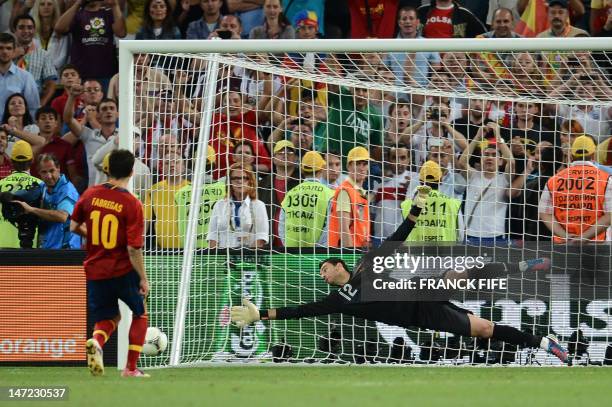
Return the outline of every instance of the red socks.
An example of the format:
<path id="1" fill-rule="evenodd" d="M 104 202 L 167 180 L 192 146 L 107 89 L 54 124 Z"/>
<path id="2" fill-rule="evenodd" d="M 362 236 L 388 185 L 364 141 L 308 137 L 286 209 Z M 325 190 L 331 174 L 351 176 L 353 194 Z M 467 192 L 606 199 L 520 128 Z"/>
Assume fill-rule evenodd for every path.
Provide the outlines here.
<path id="1" fill-rule="evenodd" d="M 142 345 L 144 344 L 147 328 L 148 319 L 146 315 L 138 316 L 133 315 L 129 333 L 129 342 L 127 364 L 127 368 L 130 370 L 135 370 L 139 356 L 142 350 Z"/>
<path id="2" fill-rule="evenodd" d="M 102 348 L 116 329 L 116 323 L 112 320 L 104 320 L 96 323 L 94 327 L 93 338 L 95 338 Z"/>

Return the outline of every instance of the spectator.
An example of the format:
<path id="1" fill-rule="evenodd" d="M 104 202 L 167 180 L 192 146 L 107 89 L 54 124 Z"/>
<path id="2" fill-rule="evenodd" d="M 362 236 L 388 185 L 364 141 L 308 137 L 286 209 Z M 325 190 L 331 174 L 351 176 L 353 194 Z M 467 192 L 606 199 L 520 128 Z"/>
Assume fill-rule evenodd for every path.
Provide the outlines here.
<path id="1" fill-rule="evenodd" d="M 557 114 L 563 118 L 568 119 L 572 119 L 578 121 L 584 129 L 584 133 L 593 136 L 597 144 L 610 136 L 610 127 L 609 123 L 612 118 L 612 107 L 599 104 L 595 105 L 587 104 L 576 104 L 572 106 L 563 104 L 558 106 Z M 562 85 L 559 89 L 554 91 L 552 95 L 557 95 L 565 90 L 569 93 L 575 95 L 572 99 L 585 100 L 598 100 L 598 94 L 593 80 L 590 75 L 581 75 L 579 76 L 574 76 Z M 608 88 L 611 93 L 612 88 Z"/>
<path id="2" fill-rule="evenodd" d="M 242 140 L 247 140 L 252 143 L 256 156 L 256 168 L 260 171 L 269 171 L 271 167 L 271 161 L 270 156 L 263 142 L 258 136 L 256 130 L 256 125 L 258 121 L 257 115 L 259 112 L 254 109 L 249 109 L 245 111 L 241 94 L 236 91 L 232 90 L 226 93 L 227 97 L 223 97 L 225 104 L 220 111 L 229 113 L 218 113 L 213 116 L 213 126 L 210 143 L 217 153 L 215 179 L 225 175 L 227 167 L 232 163 L 230 151 L 231 145 Z"/>
<path id="3" fill-rule="evenodd" d="M 302 170 L 305 177 L 302 182 L 287 192 L 283 200 L 279 223 L 279 231 L 282 244 L 286 247 L 327 247 L 329 203 L 334 194 L 333 190 L 324 185 L 321 181 L 325 167 L 325 161 L 319 153 L 314 151 L 309 151 L 302 157 Z"/>
<path id="4" fill-rule="evenodd" d="M 32 147 L 26 142 L 21 140 L 16 142 L 10 157 L 13 170 L 11 174 L 1 179 L 0 180 L 0 192 L 12 192 L 24 190 L 33 190 L 40 187 L 43 182 L 39 179 L 30 175 L 29 170 L 31 166 L 33 158 Z M 38 247 L 33 231 L 32 236 L 25 236 L 19 233 L 17 228 L 13 224 L 3 217 L 1 209 L 0 212 L 0 248 L 27 248 Z M 0 134 L 4 131 L 0 129 Z M 0 210 L 2 206 L 0 203 Z"/>
<path id="5" fill-rule="evenodd" d="M 428 160 L 436 162 L 440 166 L 442 173 L 442 177 L 439 182 L 438 190 L 447 196 L 453 198 L 462 199 L 466 188 L 466 182 L 464 178 L 454 167 L 456 155 L 452 143 L 449 139 L 437 139 L 431 141 L 429 145 L 429 153 Z"/>
<path id="6" fill-rule="evenodd" d="M 489 0 L 489 4 L 488 11 L 486 19 L 486 23 L 488 26 L 492 26 L 495 13 L 498 9 L 503 8 L 507 9 L 511 11 L 513 20 L 516 21 L 520 19 L 522 12 L 519 12 L 518 8 L 518 4 L 519 0 Z"/>
<path id="7" fill-rule="evenodd" d="M 334 190 L 342 184 L 346 178 L 346 175 L 342 173 L 342 160 L 340 154 L 336 151 L 332 151 L 328 150 L 325 154 L 325 158 L 326 164 L 323 179 L 323 183 L 330 188 Z"/>
<path id="8" fill-rule="evenodd" d="M 37 132 L 30 130 L 21 130 L 17 128 L 8 128 L 10 134 L 28 142 L 32 146 L 35 161 L 40 154 L 53 154 L 60 167 L 59 168 L 61 173 L 69 176 L 69 180 L 75 173 L 74 162 L 72 155 L 72 146 L 59 136 L 59 116 L 55 110 L 48 106 L 44 106 L 37 111 L 36 116 L 36 124 Z M 37 165 L 33 163 L 30 173 L 35 177 L 40 178 Z"/>
<path id="9" fill-rule="evenodd" d="M 16 93 L 21 93 L 26 101 L 32 117 L 40 106 L 40 99 L 35 80 L 30 73 L 16 66 L 12 60 L 16 46 L 15 38 L 11 34 L 5 33 L 0 33 L 0 110 L 0 116 L 4 116 L 7 99 L 12 95 Z"/>
<path id="10" fill-rule="evenodd" d="M 189 24 L 202 18 L 203 13 L 203 9 L 201 6 L 201 0 L 181 0 L 180 2 L 176 1 L 175 3 L 175 7 L 173 7 L 174 13 L 174 17 L 176 21 L 181 32 L 182 39 L 186 37 L 186 34 Z"/>
<path id="11" fill-rule="evenodd" d="M 14 60 L 17 66 L 30 72 L 36 81 L 40 97 L 40 102 L 43 106 L 49 103 L 55 92 L 55 83 L 58 79 L 57 72 L 55 68 L 50 54 L 34 42 L 35 28 L 35 23 L 33 18 L 29 14 L 16 17 L 13 26 L 17 41 L 17 46 L 15 51 Z"/>
<path id="12" fill-rule="evenodd" d="M 285 194 L 299 184 L 300 180 L 299 171 L 299 162 L 297 158 L 295 146 L 290 141 L 282 140 L 275 144 L 273 151 L 273 168 L 271 173 L 264 177 L 259 185 L 258 197 L 266 204 L 267 216 L 272 222 L 272 245 L 275 247 L 282 247 L 279 231 L 279 221 L 281 208 L 281 204 L 285 198 Z"/>
<path id="13" fill-rule="evenodd" d="M 396 103 L 392 103 L 389 107 L 388 114 L 389 112 L 388 124 L 383 137 L 384 145 L 390 147 L 394 147 L 401 143 L 401 140 L 404 136 L 411 123 L 412 117 L 412 111 L 410 102 L 405 99 L 399 99 Z"/>
<path id="14" fill-rule="evenodd" d="M 94 79 L 87 79 L 83 84 L 83 90 L 84 92 L 81 96 L 82 100 L 85 105 L 83 118 L 83 124 L 93 129 L 99 129 L 101 126 L 98 120 L 96 108 L 104 97 L 102 85 L 100 82 Z"/>
<path id="15" fill-rule="evenodd" d="M 567 119 L 562 121 L 561 125 L 559 127 L 559 141 L 560 141 L 563 153 L 563 158 L 562 162 L 568 165 L 571 161 L 571 146 L 577 137 L 584 134 L 584 129 L 578 120 Z"/>
<path id="16" fill-rule="evenodd" d="M 2 117 L 2 126 L 8 131 L 9 137 L 9 151 L 12 147 L 15 136 L 20 137 L 21 132 L 37 134 L 39 130 L 38 126 L 35 124 L 26 100 L 22 94 L 16 93 L 8 98 L 4 106 L 4 113 Z"/>
<path id="17" fill-rule="evenodd" d="M 480 34 L 484 33 L 486 30 L 482 22 L 467 9 L 461 6 L 453 0 L 432 0 L 431 4 L 421 6 L 417 10 L 422 29 L 422 35 L 426 38 L 473 38 Z"/>
<path id="18" fill-rule="evenodd" d="M 477 36 L 477 38 L 521 38 L 520 34 L 514 33 L 515 21 L 512 10 L 502 7 L 495 10 L 492 17 L 492 22 L 491 26 L 492 30 Z M 499 79 L 507 76 L 507 69 L 511 64 L 513 57 L 513 53 L 509 52 L 503 53 L 499 52 L 495 53 L 487 52 L 473 53 L 472 55 L 476 62 L 483 65 L 482 73 L 490 73 L 495 75 L 493 79 Z"/>
<path id="19" fill-rule="evenodd" d="M 72 183 L 60 171 L 59 163 L 53 154 L 41 154 L 37 160 L 38 170 L 44 183 L 43 190 L 42 208 L 33 207 L 22 201 L 17 201 L 23 208 L 25 213 L 34 215 L 40 219 L 39 231 L 41 243 L 39 247 L 43 249 L 81 249 L 81 240 L 79 236 L 71 232 L 69 228 L 70 218 L 79 195 Z"/>
<path id="20" fill-rule="evenodd" d="M 212 33 L 219 28 L 221 21 L 221 15 L 220 11 L 223 3 L 222 0 L 201 0 L 200 5 L 203 12 L 202 18 L 196 21 L 189 23 L 186 33 L 186 39 L 208 39 Z"/>
<path id="21" fill-rule="evenodd" d="M 319 31 L 319 22 L 317 14 L 313 11 L 304 10 L 294 15 L 294 24 L 296 31 L 296 38 L 301 39 L 317 39 Z"/>
<path id="22" fill-rule="evenodd" d="M 4 128 L 0 128 L 0 180 L 6 177 L 11 174 L 13 167 L 10 158 L 6 153 L 8 145 L 8 132 Z"/>
<path id="23" fill-rule="evenodd" d="M 79 72 L 75 66 L 70 64 L 65 64 L 60 70 L 60 84 L 64 89 L 63 93 L 52 100 L 51 107 L 57 111 L 61 118 L 63 118 L 63 113 L 70 90 L 74 86 L 81 86 L 81 77 Z M 75 100 L 75 118 L 81 120 L 84 115 L 85 104 L 80 95 Z"/>
<path id="24" fill-rule="evenodd" d="M 590 240 L 598 241 L 606 240 L 606 230 L 610 227 L 612 207 L 612 176 L 607 172 L 597 167 L 593 162 L 596 151 L 596 146 L 593 140 L 587 136 L 580 136 L 572 143 L 571 152 L 572 161 L 568 168 L 563 169 L 549 179 L 540 197 L 539 210 L 540 219 L 552 233 L 554 243 L 561 243 L 570 240 L 586 241 Z"/>
<path id="25" fill-rule="evenodd" d="M 119 136 L 114 135 L 109 137 L 108 141 L 93 154 L 92 160 L 96 170 L 96 175 L 95 184 L 100 184 L 106 182 L 108 178 L 108 158 L 111 152 L 118 149 Z M 135 158 L 133 170 L 133 192 L 142 202 L 147 191 L 151 190 L 152 182 L 152 177 L 150 169 L 138 158 Z"/>
<path id="26" fill-rule="evenodd" d="M 100 129 L 92 129 L 85 126 L 78 122 L 74 117 L 74 102 L 75 98 L 82 95 L 82 88 L 80 85 L 71 87 L 63 115 L 64 120 L 68 125 L 71 132 L 62 137 L 74 147 L 80 139 L 85 147 L 87 158 L 89 186 L 94 185 L 96 173 L 92 158 L 94 153 L 103 145 L 107 142 L 108 138 L 117 134 L 117 122 L 118 114 L 117 103 L 111 99 L 104 99 L 98 104 L 97 109 L 98 117 L 100 124 Z"/>
<path id="27" fill-rule="evenodd" d="M 243 167 L 255 172 L 255 158 L 253 148 L 251 143 L 247 141 L 243 141 L 238 143 L 234 146 L 232 154 L 233 154 L 232 162 L 240 164 Z"/>
<path id="28" fill-rule="evenodd" d="M 513 55 L 511 59 L 510 68 L 510 74 L 512 90 L 512 94 L 521 93 L 525 93 L 544 97 L 548 92 L 550 84 L 546 78 L 542 69 L 539 65 L 541 58 L 541 54 L 534 54 L 527 52 L 520 52 Z"/>
<path id="29" fill-rule="evenodd" d="M 450 122 L 451 111 L 448 105 L 444 103 L 439 103 L 433 105 L 428 108 L 426 113 L 427 121 L 417 121 L 409 130 L 408 136 L 411 136 L 411 144 L 414 150 L 414 160 L 416 165 L 420 165 L 427 160 L 427 153 L 431 145 L 440 143 L 440 139 L 447 139 L 451 141 L 455 147 L 456 151 L 464 151 L 467 147 L 467 141 L 462 130 L 466 131 L 461 125 L 457 125 L 457 119 L 452 125 Z M 417 133 L 422 125 L 425 131 Z M 423 126 L 424 122 L 427 125 Z"/>
<path id="30" fill-rule="evenodd" d="M 296 148 L 298 153 L 298 157 L 302 157 L 304 153 L 313 149 L 313 130 L 309 120 L 304 120 L 288 117 L 283 123 L 283 124 L 275 129 L 270 138 L 272 145 L 281 140 L 290 140 Z M 287 125 L 287 130 L 284 130 L 285 125 Z M 289 121 L 288 125 L 285 123 Z"/>
<path id="31" fill-rule="evenodd" d="M 463 116 L 453 122 L 452 126 L 460 133 L 466 137 L 468 141 L 471 141 L 484 125 L 485 126 L 492 121 L 488 116 L 488 115 L 492 108 L 491 103 L 492 102 L 482 99 L 475 98 L 468 101 L 468 105 Z M 485 138 L 495 138 L 490 132 L 485 135 Z"/>
<path id="32" fill-rule="evenodd" d="M 317 21 L 325 21 L 325 0 L 283 0 L 282 5 L 284 12 L 284 14 L 290 22 L 294 22 L 293 26 L 297 29 L 296 20 L 296 16 L 303 13 L 304 10 L 311 10 L 317 17 Z M 324 34 L 324 26 L 318 26 L 318 31 L 322 34 Z"/>
<path id="33" fill-rule="evenodd" d="M 388 162 L 383 162 L 383 176 L 380 182 L 375 184 L 373 189 L 374 197 L 372 204 L 372 217 L 374 221 L 374 229 L 373 236 L 375 245 L 381 243 L 383 239 L 391 235 L 402 221 L 402 214 L 401 205 L 408 195 L 414 191 L 418 185 L 418 174 L 410 170 L 410 149 L 402 143 L 390 149 Z"/>
<path id="34" fill-rule="evenodd" d="M 430 70 L 436 70 L 440 63 L 440 56 L 438 52 L 417 52 L 415 53 L 389 53 L 385 59 L 385 64 L 394 73 L 397 85 L 408 84 L 416 84 L 423 87 L 427 86 Z M 418 33 L 419 23 L 416 9 L 412 7 L 403 7 L 399 10 L 397 21 L 398 31 L 397 38 L 411 39 L 418 38 L 424 38 Z"/>
<path id="35" fill-rule="evenodd" d="M 241 39 L 242 23 L 238 17 L 234 15 L 226 15 L 221 17 L 220 27 L 210 33 L 208 39 L 218 37 L 226 39 L 232 39 L 237 40 Z"/>
<path id="36" fill-rule="evenodd" d="M 538 34 L 537 37 L 545 38 L 548 37 L 565 37 L 590 36 L 587 32 L 579 28 L 570 25 L 569 20 L 569 8 L 567 0 L 548 0 L 548 10 L 547 14 L 550 28 Z"/>
<path id="37" fill-rule="evenodd" d="M 466 197 L 464 209 L 466 233 L 466 239 L 469 244 L 480 245 L 507 244 L 506 224 L 508 205 L 508 198 L 518 195 L 524 184 L 524 177 L 520 176 L 511 182 L 511 176 L 514 172 L 514 159 L 510 150 L 499 134 L 499 126 L 495 123 L 489 123 L 486 127 L 482 127 L 470 143 L 469 147 L 463 153 L 458 163 L 461 170 L 465 171 L 467 180 Z M 481 148 L 480 171 L 469 165 L 468 160 L 475 150 L 477 145 L 482 143 L 486 130 L 493 131 L 495 142 L 488 142 Z M 501 161 L 497 152 L 500 152 L 505 163 L 503 172 L 499 172 Z"/>
<path id="38" fill-rule="evenodd" d="M 67 63 L 68 57 L 70 39 L 67 35 L 59 36 L 54 30 L 55 25 L 61 14 L 59 0 L 36 0 L 35 4 L 30 13 L 33 17 L 35 21 L 36 31 L 36 39 L 39 43 L 41 48 L 48 52 L 52 60 L 56 71 L 59 71 L 61 67 Z"/>
<path id="39" fill-rule="evenodd" d="M 608 37 L 612 35 L 612 10 L 612 0 L 591 0 L 590 21 L 590 32 L 592 36 Z"/>
<path id="40" fill-rule="evenodd" d="M 367 248 L 370 243 L 370 223 L 369 204 L 366 192 L 363 188 L 364 182 L 367 178 L 370 156 L 367 150 L 360 146 L 354 148 L 348 153 L 347 162 L 348 177 L 336 190 L 331 205 L 328 243 L 330 247 L 355 248 Z"/>
<path id="41" fill-rule="evenodd" d="M 541 117 L 539 113 L 540 107 L 538 103 L 515 102 L 511 120 L 507 127 L 502 128 L 501 135 L 507 143 L 516 138 L 530 139 L 534 145 L 542 141 L 547 141 L 555 145 L 555 136 L 554 132 L 543 130 L 540 126 L 540 119 Z"/>
<path id="42" fill-rule="evenodd" d="M 134 37 L 138 40 L 151 39 L 181 39 L 181 33 L 179 29 L 175 24 L 171 13 L 172 7 L 169 0 L 146 0 L 144 7 L 143 20 L 143 25 Z"/>
<path id="43" fill-rule="evenodd" d="M 373 150 L 373 156 L 380 158 L 380 148 L 382 144 L 383 130 L 383 119 L 380 111 L 373 107 L 368 97 L 368 90 L 360 87 L 352 88 L 338 88 L 334 85 L 329 85 L 328 100 L 328 113 L 327 134 L 326 138 L 315 137 L 315 150 L 320 151 L 336 150 L 340 152 L 343 156 L 356 146 L 367 146 Z M 352 78 L 363 80 L 366 79 L 356 75 Z"/>
<path id="44" fill-rule="evenodd" d="M 538 206 L 541 194 L 547 184 L 549 179 L 557 173 L 561 169 L 562 163 L 562 151 L 560 147 L 554 147 L 545 141 L 537 145 L 534 160 L 537 166 L 537 171 L 535 176 L 526 182 L 524 204 L 524 230 L 523 239 L 530 241 L 536 240 L 543 241 L 549 241 L 551 238 L 551 231 L 547 228 L 543 222 L 539 221 Z"/>
<path id="45" fill-rule="evenodd" d="M 574 22 L 579 20 L 585 13 L 585 0 L 570 0 L 564 2 L 568 3 L 569 16 L 568 21 Z M 529 4 L 530 0 L 518 0 L 516 7 L 519 14 L 522 15 L 524 14 Z M 548 0 L 546 6 L 550 7 L 552 2 Z"/>
<path id="46" fill-rule="evenodd" d="M 216 155 L 213 147 L 209 145 L 207 151 L 207 158 L 205 167 L 204 182 L 201 193 L 199 217 L 197 223 L 196 248 L 208 248 L 208 234 L 212 211 L 216 202 L 226 197 L 227 183 L 225 178 L 215 181 L 211 175 L 215 165 Z M 175 203 L 177 207 L 179 231 L 181 241 L 185 241 L 186 231 L 191 203 L 192 185 L 189 184 L 179 190 L 175 195 Z"/>
<path id="47" fill-rule="evenodd" d="M 163 180 L 154 184 L 144 197 L 144 215 L 147 222 L 147 234 L 150 238 L 150 248 L 157 247 L 163 249 L 178 249 L 183 247 L 183 241 L 181 241 L 178 224 L 178 215 L 177 208 L 175 204 L 175 194 L 184 187 L 190 183 L 185 177 L 185 167 L 183 159 L 180 155 L 174 154 L 170 154 L 165 157 L 165 161 L 163 167 L 165 171 Z"/>
<path id="48" fill-rule="evenodd" d="M 215 203 L 210 219 L 208 238 L 210 248 L 260 248 L 269 242 L 269 221 L 264 203 L 256 197 L 258 187 L 253 172 L 235 162 L 228 170 L 227 196 Z"/>
<path id="49" fill-rule="evenodd" d="M 118 71 L 117 51 L 114 41 L 115 36 L 122 38 L 126 35 L 125 20 L 117 0 L 106 0 L 106 4 L 100 0 L 76 0 L 72 6 L 68 8 L 56 23 L 55 30 L 59 36 L 70 32 L 72 36 L 71 63 L 75 65 L 79 73 L 84 77 L 97 79 L 107 89 L 111 77 Z"/>
<path id="50" fill-rule="evenodd" d="M 361 0 L 348 0 L 348 7 L 350 14 L 350 23 L 351 29 L 350 38 L 356 39 L 359 38 L 392 38 L 395 31 L 394 23 L 398 12 L 398 2 L 395 0 L 368 0 L 364 2 Z"/>
<path id="51" fill-rule="evenodd" d="M 226 7 L 229 14 L 234 14 L 242 23 L 241 31 L 239 34 L 241 38 L 248 38 L 250 33 L 255 27 L 260 26 L 264 23 L 265 17 L 262 7 L 266 2 L 263 0 L 226 0 Z"/>
<path id="52" fill-rule="evenodd" d="M 418 242 L 456 242 L 462 240 L 462 235 L 463 225 L 461 211 L 461 201 L 451 196 L 447 196 L 439 190 L 440 185 L 442 178 L 442 170 L 436 161 L 427 161 L 421 168 L 418 176 L 420 181 L 431 188 L 427 201 L 426 206 L 417 219 L 415 227 L 408 237 L 407 241 Z M 407 217 L 412 206 L 412 199 L 407 199 L 401 204 L 401 208 L 403 217 Z"/>
<path id="53" fill-rule="evenodd" d="M 283 9 L 281 4 L 281 0 L 264 0 L 263 10 L 265 18 L 263 25 L 253 27 L 249 34 L 249 39 L 291 39 L 295 38 L 295 30 L 283 13 Z"/>

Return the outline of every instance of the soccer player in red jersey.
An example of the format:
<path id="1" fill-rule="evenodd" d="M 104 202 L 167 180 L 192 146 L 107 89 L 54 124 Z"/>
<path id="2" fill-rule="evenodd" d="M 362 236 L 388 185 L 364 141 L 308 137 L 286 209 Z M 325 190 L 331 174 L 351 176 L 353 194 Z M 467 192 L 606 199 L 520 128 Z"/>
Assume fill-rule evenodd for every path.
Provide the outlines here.
<path id="1" fill-rule="evenodd" d="M 93 376 L 103 375 L 104 371 L 102 348 L 116 328 L 121 317 L 118 306 L 118 298 L 126 303 L 134 314 L 129 333 L 129 342 L 127 367 L 122 372 L 122 376 L 147 377 L 149 376 L 137 368 L 137 363 L 145 338 L 147 327 L 147 317 L 144 300 L 149 290 L 142 252 L 144 227 L 143 207 L 139 200 L 126 189 L 130 178 L 133 174 L 134 155 L 126 150 L 114 150 L 109 157 L 109 182 L 91 187 L 85 191 L 75 206 L 70 225 L 71 231 L 87 238 L 87 254 L 84 264 L 87 282 L 88 307 L 95 321 L 93 336 L 86 342 L 88 366 Z"/>

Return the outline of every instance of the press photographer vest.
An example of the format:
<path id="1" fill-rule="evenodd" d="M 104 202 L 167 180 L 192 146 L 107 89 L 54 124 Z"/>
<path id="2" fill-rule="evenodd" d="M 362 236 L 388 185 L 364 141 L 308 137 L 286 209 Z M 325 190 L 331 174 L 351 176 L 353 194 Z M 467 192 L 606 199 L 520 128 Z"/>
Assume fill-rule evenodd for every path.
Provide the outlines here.
<path id="1" fill-rule="evenodd" d="M 196 248 L 208 248 L 207 236 L 210 222 L 210 217 L 214 204 L 219 200 L 225 198 L 227 187 L 223 179 L 216 182 L 204 185 L 202 191 L 197 228 L 197 232 Z M 175 202 L 177 206 L 178 228 L 181 241 L 184 244 L 191 200 L 192 185 L 188 184 L 175 193 Z"/>
<path id="2" fill-rule="evenodd" d="M 0 192 L 9 192 L 14 193 L 26 189 L 31 188 L 32 185 L 40 185 L 43 181 L 25 172 L 13 172 L 12 174 L 0 180 Z M 0 210 L 0 248 L 20 248 L 20 245 L 17 228 L 4 219 Z M 37 242 L 37 238 L 35 235 L 33 248 L 38 247 Z"/>
<path id="3" fill-rule="evenodd" d="M 580 235 L 604 215 L 604 205 L 606 188 L 610 174 L 592 165 L 583 164 L 570 166 L 549 179 L 547 185 L 553 206 L 554 217 L 565 229 L 569 234 Z M 606 241 L 606 232 L 605 230 L 591 240 L 598 241 Z M 563 243 L 564 239 L 554 236 L 553 241 L 557 243 Z"/>
<path id="4" fill-rule="evenodd" d="M 327 219 L 327 211 L 329 206 L 329 202 L 334 195 L 333 190 L 319 182 L 315 181 L 306 181 L 301 183 L 286 193 L 281 205 L 285 214 L 285 247 L 312 247 L 319 241 Z"/>
<path id="5" fill-rule="evenodd" d="M 349 179 L 346 179 L 337 189 L 333 197 L 332 202 L 330 215 L 329 238 L 329 243 L 330 247 L 340 247 L 340 220 L 337 214 L 337 199 L 342 189 L 348 193 L 350 201 L 350 222 L 349 231 L 354 243 L 351 247 L 359 248 L 368 246 L 370 238 L 370 220 L 368 200 L 356 189 Z"/>
<path id="6" fill-rule="evenodd" d="M 453 242 L 457 241 L 458 216 L 462 202 L 457 199 L 451 198 L 436 190 L 432 190 L 427 199 L 425 208 L 421 212 L 417 219 L 415 227 L 407 238 L 407 241 L 420 242 L 436 241 L 441 242 Z M 407 217 L 412 206 L 412 199 L 407 199 L 401 205 L 403 217 Z"/>

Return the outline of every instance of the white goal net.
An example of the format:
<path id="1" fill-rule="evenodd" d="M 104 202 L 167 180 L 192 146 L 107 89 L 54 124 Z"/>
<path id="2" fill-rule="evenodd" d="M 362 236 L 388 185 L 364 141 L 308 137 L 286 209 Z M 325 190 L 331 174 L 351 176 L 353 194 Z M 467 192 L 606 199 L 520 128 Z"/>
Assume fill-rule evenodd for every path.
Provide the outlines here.
<path id="1" fill-rule="evenodd" d="M 293 306 L 319 300 L 334 289 L 319 275 L 319 262 L 330 257 L 342 258 L 351 268 L 366 252 L 379 246 L 403 222 L 417 186 L 425 181 L 437 187 L 402 253 L 482 257 L 485 262 L 513 264 L 543 256 L 552 260 L 550 271 L 511 274 L 507 288 L 497 292 L 466 291 L 455 303 L 481 317 L 540 335 L 555 334 L 580 363 L 604 363 L 612 334 L 610 258 L 610 205 L 606 182 L 612 171 L 612 51 L 602 38 L 573 40 L 355 41 L 278 41 L 271 45 L 259 41 L 121 42 L 121 145 L 132 149 L 150 172 L 152 188 L 138 191 L 147 217 L 146 262 L 152 289 L 148 301 L 149 323 L 167 333 L 172 346 L 162 355 L 144 360 L 147 367 L 219 361 L 274 361 L 320 363 L 557 364 L 557 360 L 540 350 L 521 349 L 493 340 L 479 340 L 427 329 L 399 327 L 339 314 L 282 321 L 261 321 L 241 330 L 230 323 L 229 308 L 247 297 L 261 309 Z"/>

